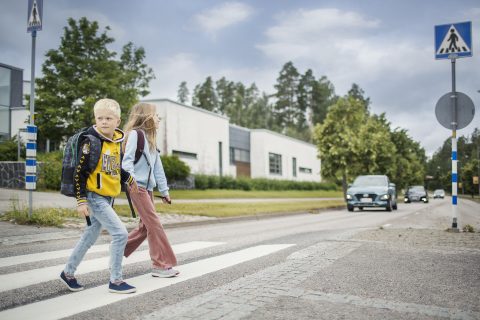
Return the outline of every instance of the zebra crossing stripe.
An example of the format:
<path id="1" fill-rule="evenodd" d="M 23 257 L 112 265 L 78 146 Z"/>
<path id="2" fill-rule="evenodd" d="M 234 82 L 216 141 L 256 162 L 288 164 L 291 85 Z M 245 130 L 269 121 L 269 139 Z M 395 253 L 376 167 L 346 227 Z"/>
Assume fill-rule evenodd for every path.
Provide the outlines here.
<path id="1" fill-rule="evenodd" d="M 10 266 L 28 263 L 37 262 L 54 259 L 68 257 L 72 253 L 73 249 L 65 249 L 67 250 L 62 250 L 43 252 L 38 253 L 15 256 L 10 257 L 0 258 L 0 268 Z M 87 254 L 94 253 L 105 252 L 109 250 L 109 244 L 104 244 L 100 245 L 94 245 L 88 250 Z M 148 242 L 144 242 L 139 248 L 144 248 L 148 246 Z"/>
<path id="2" fill-rule="evenodd" d="M 154 278 L 149 274 L 136 277 L 125 280 L 130 284 L 137 287 L 137 292 L 132 294 L 113 294 L 108 292 L 108 286 L 104 285 L 42 301 L 11 309 L 0 312 L 0 319 L 12 319 L 33 320 L 40 319 L 44 320 L 55 319 L 59 319 L 104 306 L 159 289 L 178 283 L 192 279 L 236 265 L 245 262 L 268 255 L 295 245 L 293 244 L 278 244 L 274 245 L 261 245 L 201 260 L 176 267 L 180 272 L 179 277 L 169 278 Z"/>
<path id="3" fill-rule="evenodd" d="M 0 283 L 3 283 L 0 287 L 0 292 L 2 292 L 52 280 L 59 278 L 59 275 L 64 268 L 65 264 L 64 264 L 42 268 L 7 274 L 0 275 Z M 85 274 L 91 272 L 99 271 L 108 269 L 109 257 L 108 255 L 107 257 L 85 260 L 80 264 L 75 275 Z M 224 244 L 223 242 L 194 241 L 171 246 L 176 254 L 178 254 L 203 249 Z M 151 260 L 148 249 L 143 251 L 136 251 L 128 258 L 124 258 L 123 265 L 127 265 L 139 262 Z"/>

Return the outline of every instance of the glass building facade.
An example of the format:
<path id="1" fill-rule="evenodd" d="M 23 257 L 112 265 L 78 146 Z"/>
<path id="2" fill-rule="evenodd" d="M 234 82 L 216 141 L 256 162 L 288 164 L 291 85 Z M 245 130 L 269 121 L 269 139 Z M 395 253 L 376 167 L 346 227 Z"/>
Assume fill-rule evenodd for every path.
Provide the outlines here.
<path id="1" fill-rule="evenodd" d="M 23 103 L 23 70 L 18 68 L 0 63 L 0 141 L 8 139 L 17 133 L 12 133 L 11 116 L 11 109 L 16 108 L 24 108 Z"/>

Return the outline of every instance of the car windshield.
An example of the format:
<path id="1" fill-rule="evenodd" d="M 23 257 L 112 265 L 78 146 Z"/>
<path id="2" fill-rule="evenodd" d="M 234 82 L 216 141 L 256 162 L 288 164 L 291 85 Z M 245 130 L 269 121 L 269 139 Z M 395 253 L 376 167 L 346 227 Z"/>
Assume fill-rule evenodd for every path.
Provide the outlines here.
<path id="1" fill-rule="evenodd" d="M 409 191 L 416 192 L 422 192 L 424 191 L 424 187 L 422 186 L 412 186 L 414 187 L 410 187 L 409 190 Z"/>
<path id="2" fill-rule="evenodd" d="M 435 193 L 436 194 L 440 194 L 444 193 L 444 190 L 435 190 L 434 194 Z"/>
<path id="3" fill-rule="evenodd" d="M 360 176 L 355 179 L 353 186 L 383 186 L 387 185 L 385 177 L 377 176 Z"/>

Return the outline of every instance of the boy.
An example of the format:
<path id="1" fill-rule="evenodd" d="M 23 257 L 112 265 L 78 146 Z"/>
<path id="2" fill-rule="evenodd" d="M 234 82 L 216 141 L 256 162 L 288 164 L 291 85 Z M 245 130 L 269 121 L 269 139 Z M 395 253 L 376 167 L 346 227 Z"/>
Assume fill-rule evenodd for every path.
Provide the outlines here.
<path id="1" fill-rule="evenodd" d="M 121 192 L 121 182 L 127 182 L 134 193 L 138 191 L 137 185 L 132 176 L 121 168 L 121 142 L 124 138 L 124 133 L 117 128 L 120 123 L 120 105 L 113 99 L 101 99 L 94 104 L 95 125 L 88 129 L 88 133 L 98 138 L 101 143 L 91 143 L 89 139 L 85 139 L 80 145 L 81 155 L 79 163 L 76 169 L 74 178 L 77 203 L 77 210 L 80 216 L 90 216 L 91 225 L 86 228 L 80 240 L 74 249 L 60 277 L 71 291 L 79 291 L 85 288 L 78 283 L 74 275 L 77 268 L 87 251 L 96 241 L 103 226 L 112 237 L 110 249 L 110 274 L 109 291 L 116 293 L 132 293 L 136 291 L 135 287 L 129 285 L 122 280 L 122 262 L 124 249 L 128 238 L 128 233 L 125 227 L 111 206 L 113 199 Z M 88 164 L 90 152 L 100 152 L 100 157 L 96 167 L 93 172 L 89 172 Z"/>

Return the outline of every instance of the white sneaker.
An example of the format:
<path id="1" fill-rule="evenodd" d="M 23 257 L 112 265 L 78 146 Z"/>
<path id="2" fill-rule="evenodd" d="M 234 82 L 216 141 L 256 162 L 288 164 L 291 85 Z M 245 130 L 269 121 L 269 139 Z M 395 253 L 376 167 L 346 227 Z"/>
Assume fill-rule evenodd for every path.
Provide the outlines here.
<path id="1" fill-rule="evenodd" d="M 166 278 L 173 277 L 177 276 L 179 273 L 179 271 L 172 268 L 167 269 L 153 268 L 151 272 L 151 275 L 154 277 Z"/>

